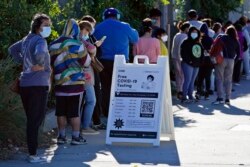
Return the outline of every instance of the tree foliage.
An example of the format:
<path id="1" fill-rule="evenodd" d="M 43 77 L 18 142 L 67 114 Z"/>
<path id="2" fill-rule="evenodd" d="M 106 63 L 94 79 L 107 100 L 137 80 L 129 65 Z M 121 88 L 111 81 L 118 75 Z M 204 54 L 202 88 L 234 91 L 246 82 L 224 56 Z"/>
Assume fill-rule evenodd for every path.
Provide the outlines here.
<path id="1" fill-rule="evenodd" d="M 236 11 L 236 9 L 245 1 L 241 0 L 191 0 L 189 1 L 177 0 L 175 6 L 176 4 L 176 8 L 179 9 L 178 19 L 185 19 L 187 11 L 192 8 L 197 10 L 200 14 L 201 16 L 205 17 L 209 17 L 215 19 L 219 19 L 217 18 L 224 20 L 228 19 L 228 15 L 230 11 Z"/>

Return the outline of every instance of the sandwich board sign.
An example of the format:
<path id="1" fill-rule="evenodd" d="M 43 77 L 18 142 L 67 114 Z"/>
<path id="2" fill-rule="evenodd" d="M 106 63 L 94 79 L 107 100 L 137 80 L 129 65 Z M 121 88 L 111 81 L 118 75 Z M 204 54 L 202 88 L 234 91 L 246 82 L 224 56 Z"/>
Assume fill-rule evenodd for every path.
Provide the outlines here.
<path id="1" fill-rule="evenodd" d="M 135 56 L 133 63 L 126 63 L 124 55 L 116 55 L 114 64 L 110 100 L 109 114 L 106 135 L 106 144 L 111 144 L 115 142 L 150 143 L 156 146 L 160 146 L 160 137 L 165 136 L 170 138 L 170 140 L 174 140 L 174 129 L 172 107 L 172 102 L 170 85 L 168 56 L 159 56 L 158 59 L 157 64 L 149 64 L 148 57 L 141 55 Z M 144 64 L 139 64 L 138 59 L 145 59 Z"/>

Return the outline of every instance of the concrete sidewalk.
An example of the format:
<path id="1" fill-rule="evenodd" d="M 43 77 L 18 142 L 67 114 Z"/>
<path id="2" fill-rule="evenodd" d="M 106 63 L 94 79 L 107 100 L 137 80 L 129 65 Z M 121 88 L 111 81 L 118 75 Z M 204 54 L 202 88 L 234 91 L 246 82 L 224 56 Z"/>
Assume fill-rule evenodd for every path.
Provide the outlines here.
<path id="1" fill-rule="evenodd" d="M 175 129 L 176 141 L 162 141 L 160 147 L 154 147 L 150 145 L 126 144 L 117 144 L 110 146 L 105 145 L 105 131 L 101 131 L 99 135 L 93 135 L 85 136 L 88 141 L 88 145 L 78 146 L 72 146 L 69 144 L 62 146 L 53 145 L 50 149 L 38 151 L 47 154 L 49 162 L 44 164 L 30 164 L 25 161 L 25 154 L 18 155 L 12 160 L 0 162 L 0 167 L 21 167 L 38 166 L 61 167 L 81 167 L 85 166 L 102 167 L 108 167 L 127 166 L 131 167 L 152 166 L 161 166 L 208 167 L 217 167 L 250 166 L 250 81 L 243 81 L 240 86 L 234 88 L 233 96 L 231 102 L 231 106 L 222 105 L 218 106 L 211 105 L 211 102 L 216 99 L 215 94 L 209 98 L 212 100 L 203 100 L 199 103 L 186 105 L 181 105 L 177 100 L 173 100 L 173 107 L 175 123 Z"/>

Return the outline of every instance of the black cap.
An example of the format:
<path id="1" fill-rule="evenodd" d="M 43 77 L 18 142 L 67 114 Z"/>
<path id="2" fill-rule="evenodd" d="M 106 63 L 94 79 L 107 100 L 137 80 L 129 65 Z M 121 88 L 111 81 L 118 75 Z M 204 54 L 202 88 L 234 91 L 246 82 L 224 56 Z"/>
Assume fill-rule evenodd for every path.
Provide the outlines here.
<path id="1" fill-rule="evenodd" d="M 188 11 L 188 15 L 190 18 L 194 18 L 197 17 L 197 11 L 193 9 L 192 9 Z"/>

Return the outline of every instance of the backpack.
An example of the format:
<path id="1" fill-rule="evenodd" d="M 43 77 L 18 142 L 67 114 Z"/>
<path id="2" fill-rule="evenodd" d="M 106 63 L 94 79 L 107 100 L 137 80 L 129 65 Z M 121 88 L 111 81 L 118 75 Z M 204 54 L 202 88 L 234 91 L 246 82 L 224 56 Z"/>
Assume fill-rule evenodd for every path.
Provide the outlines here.
<path id="1" fill-rule="evenodd" d="M 216 38 L 213 43 L 211 47 L 210 54 L 210 58 L 212 62 L 214 65 L 219 64 L 221 64 L 222 63 L 224 58 L 223 57 L 223 50 L 224 44 L 221 38 L 223 36 L 220 36 Z"/>

